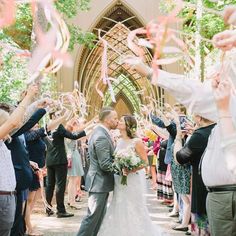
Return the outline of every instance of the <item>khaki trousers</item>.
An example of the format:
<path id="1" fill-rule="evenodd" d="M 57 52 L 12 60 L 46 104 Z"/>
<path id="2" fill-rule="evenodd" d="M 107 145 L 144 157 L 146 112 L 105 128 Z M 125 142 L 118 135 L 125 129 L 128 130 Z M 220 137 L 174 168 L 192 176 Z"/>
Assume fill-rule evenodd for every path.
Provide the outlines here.
<path id="1" fill-rule="evenodd" d="M 207 213 L 209 221 L 210 226 L 211 236 L 236 236 L 236 190 L 235 192 L 231 191 L 225 191 L 223 192 L 209 192 L 207 198 Z"/>

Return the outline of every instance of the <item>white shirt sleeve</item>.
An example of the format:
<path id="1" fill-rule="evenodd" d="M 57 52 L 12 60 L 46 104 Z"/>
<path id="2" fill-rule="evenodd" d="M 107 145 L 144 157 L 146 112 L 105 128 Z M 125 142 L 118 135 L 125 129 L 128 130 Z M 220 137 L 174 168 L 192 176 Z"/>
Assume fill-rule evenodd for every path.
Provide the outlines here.
<path id="1" fill-rule="evenodd" d="M 207 80 L 203 83 L 197 80 L 192 79 L 188 79 L 183 76 L 169 73 L 160 70 L 157 81 L 158 85 L 159 86 L 164 89 L 177 99 L 176 100 L 188 108 L 189 111 L 199 115 L 203 117 L 212 121 L 217 121 L 217 109 L 214 98 L 210 80 Z"/>

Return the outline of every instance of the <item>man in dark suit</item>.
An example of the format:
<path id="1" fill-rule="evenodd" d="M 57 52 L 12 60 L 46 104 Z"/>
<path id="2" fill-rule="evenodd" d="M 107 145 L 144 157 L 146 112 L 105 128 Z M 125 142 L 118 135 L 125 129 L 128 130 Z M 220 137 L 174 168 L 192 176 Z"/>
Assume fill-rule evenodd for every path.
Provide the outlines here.
<path id="1" fill-rule="evenodd" d="M 46 200 L 50 206 L 53 196 L 55 186 L 56 184 L 56 192 L 57 214 L 58 218 L 66 217 L 70 217 L 74 216 L 73 214 L 66 212 L 64 202 L 64 198 L 66 186 L 67 172 L 67 163 L 68 165 L 67 157 L 64 140 L 66 138 L 74 140 L 81 138 L 87 135 L 85 131 L 78 133 L 72 133 L 65 129 L 61 123 L 56 131 L 52 133 L 52 139 L 46 138 L 45 142 L 47 146 L 46 162 L 47 170 L 47 179 L 46 196 Z M 50 209 L 46 209 L 46 212 L 49 216 L 53 214 L 53 211 Z"/>
<path id="2" fill-rule="evenodd" d="M 110 135 L 110 129 L 116 129 L 118 122 L 118 117 L 116 111 L 111 108 L 103 108 L 100 113 L 99 118 L 101 123 L 94 131 L 89 141 L 89 147 L 88 147 L 90 159 L 90 165 L 88 173 L 86 179 L 86 188 L 89 192 L 88 207 L 88 211 L 87 215 L 83 220 L 79 231 L 77 236 L 96 236 L 98 232 L 104 216 L 106 211 L 106 207 L 109 194 L 114 188 L 114 176 L 112 172 L 113 155 L 114 151 L 114 147 L 112 139 Z"/>

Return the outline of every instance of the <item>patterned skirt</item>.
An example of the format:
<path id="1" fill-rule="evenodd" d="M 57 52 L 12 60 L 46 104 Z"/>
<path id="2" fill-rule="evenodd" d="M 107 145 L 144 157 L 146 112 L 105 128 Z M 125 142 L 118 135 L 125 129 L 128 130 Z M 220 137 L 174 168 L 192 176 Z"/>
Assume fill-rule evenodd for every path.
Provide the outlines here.
<path id="1" fill-rule="evenodd" d="M 175 160 L 172 160 L 171 165 L 171 173 L 174 189 L 176 193 L 181 194 L 190 194 L 190 182 L 191 174 L 190 165 L 184 164 L 186 165 L 180 165 L 175 162 Z"/>
<path id="2" fill-rule="evenodd" d="M 157 177 L 157 199 L 162 200 L 173 200 L 173 196 L 172 183 L 171 181 L 166 181 L 166 172 L 164 171 L 158 170 Z"/>
<path id="3" fill-rule="evenodd" d="M 194 235 L 203 236 L 210 236 L 210 232 L 208 219 L 206 214 L 202 214 L 192 213 L 191 220 L 192 218 L 191 227 L 191 231 Z"/>

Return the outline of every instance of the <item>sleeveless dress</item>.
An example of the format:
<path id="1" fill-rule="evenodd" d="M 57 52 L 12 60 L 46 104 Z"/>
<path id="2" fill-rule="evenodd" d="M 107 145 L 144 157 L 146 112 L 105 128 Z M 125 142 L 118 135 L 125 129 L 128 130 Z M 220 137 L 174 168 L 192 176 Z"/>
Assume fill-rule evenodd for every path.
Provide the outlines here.
<path id="1" fill-rule="evenodd" d="M 82 163 L 82 159 L 80 154 L 78 150 L 77 140 L 72 140 L 66 139 L 65 145 L 66 144 L 67 155 L 70 155 L 72 159 L 72 164 L 71 168 L 68 168 L 68 176 L 83 176 L 84 174 L 83 166 Z"/>
<path id="2" fill-rule="evenodd" d="M 115 174 L 115 186 L 111 203 L 104 218 L 103 222 L 99 231 L 98 236 L 156 236 L 167 235 L 162 232 L 159 228 L 153 225 L 149 215 L 147 207 L 146 208 L 145 193 L 146 189 L 145 184 L 145 173 L 143 169 L 134 173 L 128 174 L 127 185 L 128 186 L 120 185 L 121 177 Z M 135 141 L 138 139 L 132 139 L 129 141 L 120 139 L 118 142 L 116 150 L 120 150 L 132 148 L 135 152 Z"/>

